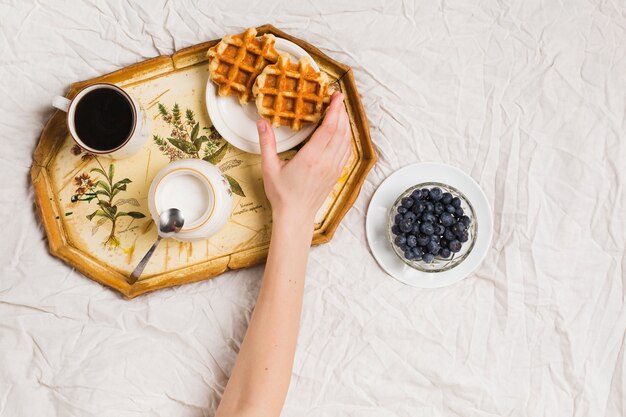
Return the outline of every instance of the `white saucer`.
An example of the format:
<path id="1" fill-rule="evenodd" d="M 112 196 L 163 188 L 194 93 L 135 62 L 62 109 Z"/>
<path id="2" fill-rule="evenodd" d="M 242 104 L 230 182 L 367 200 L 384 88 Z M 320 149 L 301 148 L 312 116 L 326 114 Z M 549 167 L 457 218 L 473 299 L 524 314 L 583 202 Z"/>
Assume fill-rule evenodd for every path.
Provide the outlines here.
<path id="1" fill-rule="evenodd" d="M 215 127 L 225 140 L 234 146 L 246 152 L 260 154 L 256 125 L 256 121 L 260 118 L 253 98 L 245 107 L 241 105 L 236 96 L 222 97 L 218 95 L 216 85 L 208 78 L 206 89 L 206 105 L 209 116 Z M 310 124 L 295 132 L 288 126 L 282 126 L 274 129 L 277 145 L 277 151 L 282 152 L 292 148 L 302 142 L 315 130 L 316 124 Z M 276 37 L 275 48 L 279 53 L 289 53 L 293 61 L 297 62 L 302 56 L 308 58 L 313 68 L 319 72 L 319 67 L 307 52 L 291 41 Z"/>
<path id="2" fill-rule="evenodd" d="M 486 196 L 478 184 L 467 174 L 455 167 L 434 163 L 419 163 L 404 167 L 395 172 L 382 183 L 373 195 L 368 209 L 366 221 L 366 232 L 369 245 L 374 257 L 382 268 L 391 276 L 408 285 L 425 288 L 437 288 L 447 286 L 462 280 L 473 272 L 482 262 L 490 247 L 493 231 L 493 220 L 490 206 Z M 471 203 L 475 211 L 477 226 L 477 234 L 475 246 L 466 259 L 457 266 L 447 271 L 434 273 L 422 272 L 407 265 L 396 255 L 391 246 L 387 233 L 389 211 L 398 196 L 411 186 L 425 182 L 440 182 L 454 187 L 464 194 Z"/>

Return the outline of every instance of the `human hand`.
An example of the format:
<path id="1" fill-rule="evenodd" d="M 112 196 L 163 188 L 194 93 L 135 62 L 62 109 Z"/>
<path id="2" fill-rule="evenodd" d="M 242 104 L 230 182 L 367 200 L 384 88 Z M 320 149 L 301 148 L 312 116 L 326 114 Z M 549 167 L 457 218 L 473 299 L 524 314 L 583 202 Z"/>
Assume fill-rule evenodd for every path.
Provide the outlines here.
<path id="1" fill-rule="evenodd" d="M 265 191 L 272 207 L 274 221 L 288 219 L 297 223 L 312 224 L 316 213 L 340 177 L 341 173 L 351 154 L 350 125 L 343 101 L 343 94 L 334 93 L 325 118 L 304 147 L 289 161 L 282 160 L 278 157 L 273 129 L 267 120 L 261 118 L 257 123 L 262 159 L 262 169 Z"/>

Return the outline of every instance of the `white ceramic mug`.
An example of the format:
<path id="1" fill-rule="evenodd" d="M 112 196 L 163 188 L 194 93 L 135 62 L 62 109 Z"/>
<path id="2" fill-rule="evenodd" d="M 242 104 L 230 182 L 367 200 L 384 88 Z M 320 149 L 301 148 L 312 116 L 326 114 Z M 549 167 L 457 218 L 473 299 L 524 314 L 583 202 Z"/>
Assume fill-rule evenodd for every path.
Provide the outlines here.
<path id="1" fill-rule="evenodd" d="M 56 108 L 67 113 L 67 125 L 70 135 L 75 142 L 79 146 L 89 153 L 110 157 L 116 159 L 120 159 L 128 157 L 139 151 L 148 138 L 150 131 L 149 122 L 145 111 L 138 101 L 132 98 L 126 91 L 119 87 L 108 83 L 98 83 L 87 86 L 83 89 L 71 100 L 64 97 L 58 96 L 53 99 L 52 105 Z M 133 115 L 132 129 L 129 134 L 122 143 L 114 148 L 105 150 L 98 150 L 86 145 L 77 133 L 75 122 L 75 112 L 78 104 L 84 96 L 95 89 L 111 89 L 116 91 L 126 98 L 132 109 Z"/>
<path id="2" fill-rule="evenodd" d="M 183 229 L 172 238 L 182 241 L 193 241 L 206 239 L 218 232 L 227 222 L 231 214 L 233 202 L 232 192 L 228 182 L 217 167 L 210 163 L 199 159 L 185 159 L 170 163 L 157 174 L 153 180 L 148 194 L 148 205 L 152 219 L 158 224 L 160 215 L 164 211 L 171 208 L 176 208 L 182 211 L 184 219 Z"/>

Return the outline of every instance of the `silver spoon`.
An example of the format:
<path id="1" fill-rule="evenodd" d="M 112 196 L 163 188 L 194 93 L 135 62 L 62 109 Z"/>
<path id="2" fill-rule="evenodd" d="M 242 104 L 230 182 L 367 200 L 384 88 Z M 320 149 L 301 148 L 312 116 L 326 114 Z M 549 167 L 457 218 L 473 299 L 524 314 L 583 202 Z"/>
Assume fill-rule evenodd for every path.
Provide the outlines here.
<path id="1" fill-rule="evenodd" d="M 159 231 L 157 239 L 150 249 L 147 252 L 134 270 L 129 278 L 128 283 L 132 285 L 137 281 L 157 247 L 161 239 L 170 237 L 176 234 L 182 229 L 184 222 L 184 217 L 181 211 L 175 208 L 171 208 L 162 212 L 159 218 L 159 223 L 158 225 Z"/>

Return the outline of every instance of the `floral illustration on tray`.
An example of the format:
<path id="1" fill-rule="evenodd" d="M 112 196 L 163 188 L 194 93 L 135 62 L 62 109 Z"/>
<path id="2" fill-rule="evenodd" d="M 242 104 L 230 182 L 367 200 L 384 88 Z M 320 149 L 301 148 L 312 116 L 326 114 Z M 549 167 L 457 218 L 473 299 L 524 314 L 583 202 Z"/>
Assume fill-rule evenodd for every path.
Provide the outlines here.
<path id="1" fill-rule="evenodd" d="M 110 232 L 103 244 L 109 247 L 118 247 L 120 242 L 116 233 L 119 220 L 125 217 L 131 218 L 131 224 L 136 219 L 146 218 L 145 214 L 139 211 L 122 211 L 119 207 L 131 205 L 138 208 L 141 204 L 134 198 L 122 198 L 117 196 L 126 191 L 128 186 L 132 181 L 128 178 L 124 178 L 118 181 L 114 181 L 115 167 L 111 162 L 106 170 L 97 157 L 89 153 L 85 153 L 81 158 L 84 162 L 93 159 L 100 165 L 88 172 L 84 172 L 74 178 L 74 182 L 77 187 L 71 198 L 72 203 L 95 201 L 98 208 L 85 217 L 90 221 L 97 220 L 91 230 L 94 235 L 98 229 L 106 223 L 110 223 Z M 71 151 L 76 155 L 81 154 L 81 149 L 75 145 Z"/>
<path id="2" fill-rule="evenodd" d="M 169 158 L 171 162 L 179 159 L 194 158 L 202 159 L 215 165 L 219 168 L 230 185 L 232 192 L 245 198 L 245 193 L 237 180 L 231 176 L 225 174 L 226 171 L 240 165 L 243 161 L 236 159 L 221 163 L 230 146 L 221 136 L 213 126 L 203 128 L 201 134 L 200 124 L 195 120 L 195 116 L 192 110 L 186 109 L 184 119 L 179 106 L 176 102 L 170 111 L 164 104 L 158 102 L 158 109 L 161 117 L 172 129 L 169 137 L 165 138 L 158 135 L 153 135 L 153 140 L 163 154 Z"/>

